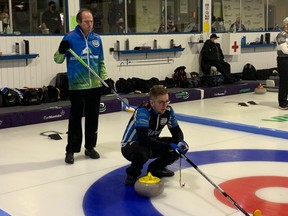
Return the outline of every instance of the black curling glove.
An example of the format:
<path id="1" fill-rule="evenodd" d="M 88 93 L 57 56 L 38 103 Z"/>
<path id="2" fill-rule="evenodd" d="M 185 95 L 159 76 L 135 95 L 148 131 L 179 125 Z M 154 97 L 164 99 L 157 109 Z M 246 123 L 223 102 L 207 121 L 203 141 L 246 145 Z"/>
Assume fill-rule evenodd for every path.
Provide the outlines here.
<path id="1" fill-rule="evenodd" d="M 65 40 L 62 40 L 60 44 L 58 49 L 59 53 L 64 54 L 65 54 L 65 53 L 69 48 L 70 50 L 70 46 L 69 41 Z"/>

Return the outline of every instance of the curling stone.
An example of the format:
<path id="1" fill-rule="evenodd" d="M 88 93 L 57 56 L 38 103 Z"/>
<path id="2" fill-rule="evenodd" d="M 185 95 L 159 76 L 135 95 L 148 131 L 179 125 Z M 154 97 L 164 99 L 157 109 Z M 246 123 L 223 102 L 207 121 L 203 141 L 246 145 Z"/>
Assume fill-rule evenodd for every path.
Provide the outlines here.
<path id="1" fill-rule="evenodd" d="M 263 85 L 259 84 L 259 86 L 254 89 L 254 93 L 257 94 L 265 94 L 267 91 L 265 87 Z"/>
<path id="2" fill-rule="evenodd" d="M 164 184 L 165 183 L 161 182 L 160 178 L 152 176 L 153 175 L 149 172 L 147 176 L 142 177 L 137 180 L 134 186 L 134 188 L 137 194 L 141 196 L 148 197 L 154 197 L 159 195 L 163 192 L 164 188 Z"/>

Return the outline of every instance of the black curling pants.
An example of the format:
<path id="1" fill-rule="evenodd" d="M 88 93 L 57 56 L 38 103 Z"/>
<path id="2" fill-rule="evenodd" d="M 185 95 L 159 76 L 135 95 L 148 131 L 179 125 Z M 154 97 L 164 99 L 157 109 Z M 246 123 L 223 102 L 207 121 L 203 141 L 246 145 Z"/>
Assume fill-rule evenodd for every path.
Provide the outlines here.
<path id="1" fill-rule="evenodd" d="M 95 147 L 97 142 L 98 124 L 99 112 L 101 93 L 101 88 L 96 88 L 92 89 L 78 90 L 69 91 L 69 98 L 71 103 L 71 107 L 69 120 L 68 131 L 68 143 L 66 147 L 66 152 L 72 153 L 76 153 L 81 151 L 82 139 L 82 121 L 83 113 L 85 116 L 85 148 L 89 150 Z"/>
<path id="2" fill-rule="evenodd" d="M 140 175 L 144 165 L 149 159 L 156 159 L 148 165 L 148 171 L 151 171 L 161 169 L 166 167 L 166 166 L 171 164 L 176 161 L 179 157 L 179 156 L 175 151 L 167 150 L 164 149 L 160 151 L 149 147 L 140 145 L 139 142 L 135 141 L 134 142 L 126 144 L 125 146 L 121 148 L 122 155 L 128 160 L 131 161 L 131 165 L 125 170 L 127 174 L 132 176 L 137 177 Z M 168 138 L 167 137 L 161 139 L 164 139 L 172 141 L 172 139 Z"/>
<path id="3" fill-rule="evenodd" d="M 287 106 L 288 104 L 287 98 L 288 94 L 288 58 L 284 57 L 277 57 L 277 63 L 279 79 L 279 83 L 278 100 L 279 106 Z"/>

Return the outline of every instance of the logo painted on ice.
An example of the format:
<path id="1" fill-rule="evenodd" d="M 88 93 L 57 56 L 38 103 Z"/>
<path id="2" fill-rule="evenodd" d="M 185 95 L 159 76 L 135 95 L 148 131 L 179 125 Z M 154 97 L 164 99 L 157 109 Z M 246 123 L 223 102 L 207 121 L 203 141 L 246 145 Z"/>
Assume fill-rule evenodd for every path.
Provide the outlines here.
<path id="1" fill-rule="evenodd" d="M 272 117 L 269 119 L 261 119 L 264 121 L 281 122 L 287 122 L 288 120 L 288 114 L 286 114 L 282 116 L 278 116 Z"/>
<path id="2" fill-rule="evenodd" d="M 251 88 L 244 88 L 240 90 L 239 93 L 244 93 L 253 91 L 251 89 Z"/>
<path id="3" fill-rule="evenodd" d="M 189 93 L 185 91 L 181 92 L 179 92 L 175 93 L 175 97 L 177 98 L 181 98 L 185 100 L 187 100 L 189 97 Z"/>

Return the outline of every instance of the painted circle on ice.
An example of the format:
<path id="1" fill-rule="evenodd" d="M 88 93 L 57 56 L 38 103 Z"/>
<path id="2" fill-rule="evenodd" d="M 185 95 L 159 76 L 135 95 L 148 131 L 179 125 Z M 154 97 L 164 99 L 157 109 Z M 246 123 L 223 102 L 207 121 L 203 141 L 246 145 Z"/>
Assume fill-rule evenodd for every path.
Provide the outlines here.
<path id="1" fill-rule="evenodd" d="M 87 190 L 83 200 L 83 209 L 86 216 L 103 215 L 114 215 L 116 211 L 118 215 L 162 215 L 153 205 L 150 199 L 137 195 L 133 187 L 124 185 L 125 173 L 127 166 L 114 170 L 99 179 Z M 188 152 L 186 157 L 193 159 L 193 162 L 198 166 L 217 163 L 234 162 L 264 161 L 267 162 L 288 162 L 288 151 L 280 150 L 269 150 L 247 149 L 233 149 L 231 150 L 214 150 L 194 152 Z M 238 197 L 245 197 L 245 200 L 241 200 L 239 203 L 244 209 L 251 209 L 250 214 L 256 209 L 261 209 L 263 216 L 267 215 L 272 216 L 270 213 L 266 213 L 264 209 L 259 206 L 252 200 L 245 202 L 247 196 L 242 194 L 245 192 L 246 188 L 235 196 L 231 194 L 231 196 L 238 204 Z M 278 208 L 282 209 L 282 205 L 288 205 L 288 204 L 278 203 L 274 203 L 273 208 L 274 211 L 279 213 Z M 231 179 L 227 184 L 234 188 L 239 186 L 236 182 L 237 179 Z M 272 186 L 267 184 L 266 186 L 253 187 L 249 194 L 255 194 L 255 190 Z M 190 164 L 186 163 L 182 163 L 182 168 L 192 168 Z M 261 183 L 263 177 L 256 177 L 255 184 Z M 282 178 L 279 176 L 269 176 L 270 180 L 275 178 L 276 181 Z M 283 187 L 283 183 L 281 180 L 278 184 L 274 184 L 274 186 Z M 233 190 L 226 191 L 226 186 L 221 184 L 223 188 L 229 195 Z M 242 178 L 250 181 L 253 177 L 250 176 Z M 256 197 L 255 202 L 260 200 L 262 199 Z M 147 164 L 143 169 L 143 170 L 147 170 Z M 288 207 L 285 207 L 286 211 L 282 211 L 287 213 Z M 226 203 L 226 198 L 224 197 L 225 201 L 222 201 Z M 288 178 L 284 181 L 288 182 Z M 212 184 L 210 189 L 213 189 Z M 262 201 L 267 203 L 267 201 Z"/>
<path id="2" fill-rule="evenodd" d="M 288 203 L 280 203 L 272 202 L 268 200 L 260 198 L 256 195 L 257 191 L 261 189 L 273 187 L 277 187 L 288 188 L 288 177 L 274 176 L 256 176 L 254 177 L 247 177 L 232 179 L 221 184 L 219 186 L 231 197 L 241 206 L 247 211 L 251 213 L 256 209 L 260 209 L 262 211 L 262 215 L 273 216 L 279 216 L 279 212 L 288 212 Z M 219 191 L 214 190 L 214 194 L 216 198 L 230 207 L 237 208 L 226 199 Z"/>

